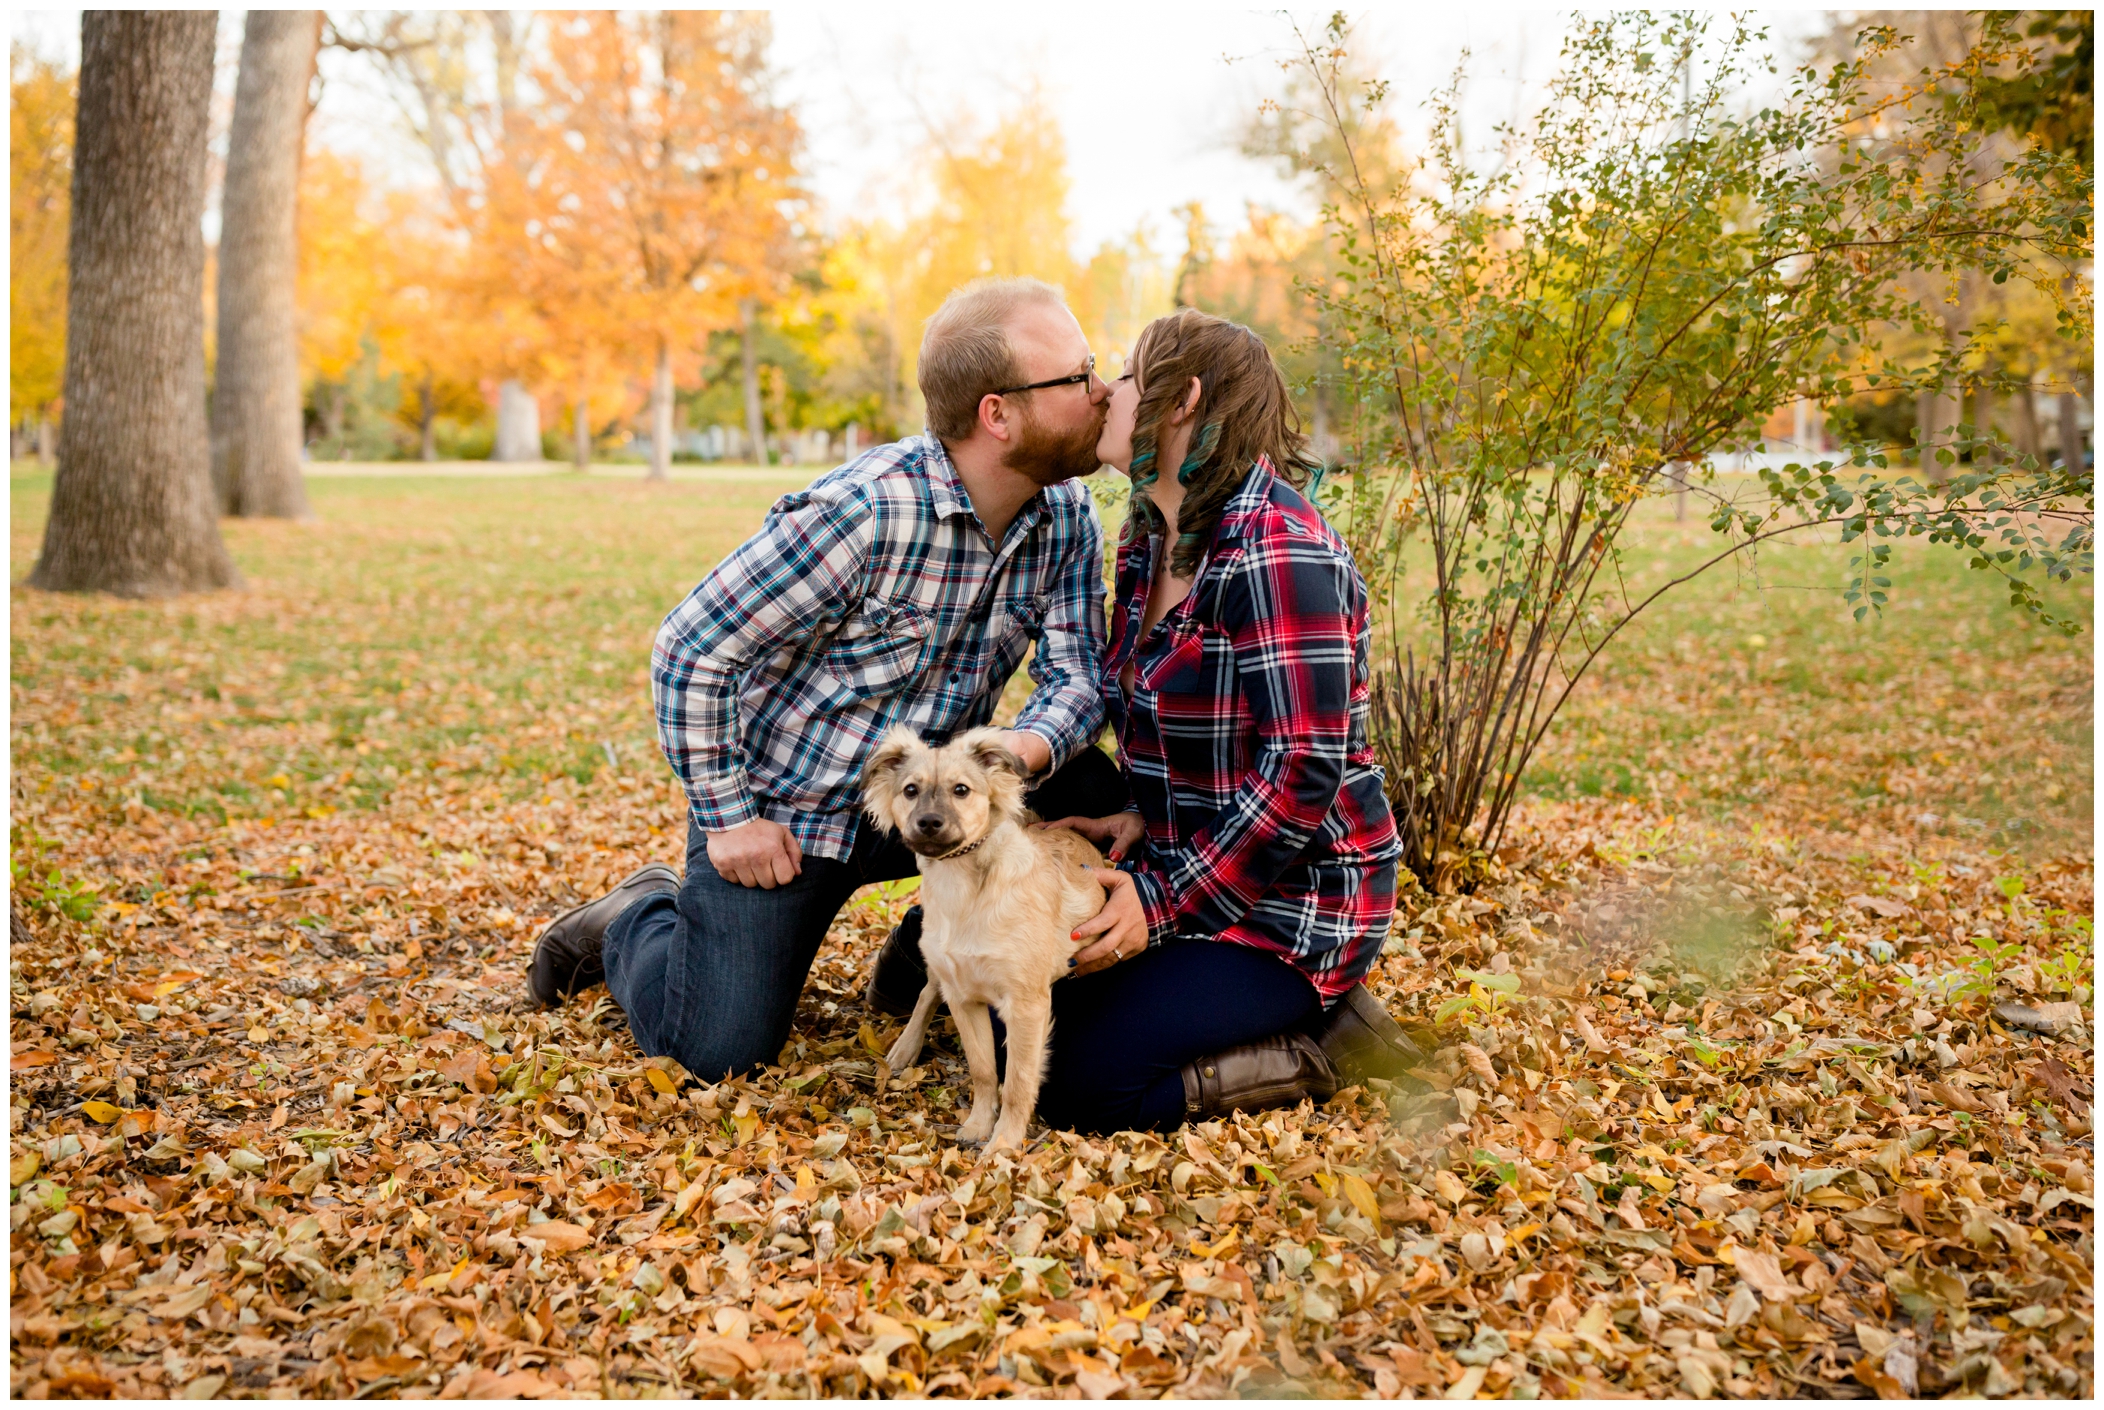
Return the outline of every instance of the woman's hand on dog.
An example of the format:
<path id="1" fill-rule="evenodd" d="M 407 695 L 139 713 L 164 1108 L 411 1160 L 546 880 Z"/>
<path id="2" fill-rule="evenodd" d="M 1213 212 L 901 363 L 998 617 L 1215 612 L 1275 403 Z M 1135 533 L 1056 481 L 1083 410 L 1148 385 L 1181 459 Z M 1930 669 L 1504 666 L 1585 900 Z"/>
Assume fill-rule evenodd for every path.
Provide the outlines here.
<path id="1" fill-rule="evenodd" d="M 707 834 L 707 850 L 710 863 L 721 876 L 742 886 L 772 889 L 794 880 L 801 873 L 801 853 L 799 844 L 789 829 L 768 819 L 756 818 L 731 829 Z"/>
<path id="2" fill-rule="evenodd" d="M 1117 870 L 1095 869 L 1091 872 L 1107 893 L 1105 904 L 1098 914 L 1075 928 L 1074 939 L 1087 945 L 1069 960 L 1077 976 L 1092 973 L 1144 952 L 1148 945 L 1148 925 L 1132 876 Z"/>
<path id="3" fill-rule="evenodd" d="M 1144 824 L 1138 812 L 1124 812 L 1102 818 L 1072 816 L 1036 825 L 1042 828 L 1063 828 L 1075 831 L 1095 843 L 1114 864 L 1128 856 L 1144 832 Z"/>

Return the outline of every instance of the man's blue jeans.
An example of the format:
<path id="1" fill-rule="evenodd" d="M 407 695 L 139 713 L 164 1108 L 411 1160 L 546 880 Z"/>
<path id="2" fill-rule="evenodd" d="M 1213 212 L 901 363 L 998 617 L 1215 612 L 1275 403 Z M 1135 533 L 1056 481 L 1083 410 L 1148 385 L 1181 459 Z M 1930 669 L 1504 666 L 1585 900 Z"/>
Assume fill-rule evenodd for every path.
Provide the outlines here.
<path id="1" fill-rule="evenodd" d="M 893 835 L 878 833 L 864 821 L 848 860 L 805 857 L 800 876 L 776 889 L 749 888 L 720 877 L 708 859 L 705 833 L 690 823 L 685 880 L 676 898 L 661 893 L 633 904 L 616 919 L 604 936 L 603 957 L 609 989 L 628 1016 L 632 1034 L 645 1054 L 673 1056 L 696 1078 L 712 1082 L 775 1062 L 787 1040 L 808 972 L 837 913 L 859 886 L 918 875 L 916 859 Z M 1124 808 L 1123 778 L 1107 756 L 1089 747 L 1056 772 L 1025 800 L 1047 820 L 1073 815 L 1105 816 Z"/>

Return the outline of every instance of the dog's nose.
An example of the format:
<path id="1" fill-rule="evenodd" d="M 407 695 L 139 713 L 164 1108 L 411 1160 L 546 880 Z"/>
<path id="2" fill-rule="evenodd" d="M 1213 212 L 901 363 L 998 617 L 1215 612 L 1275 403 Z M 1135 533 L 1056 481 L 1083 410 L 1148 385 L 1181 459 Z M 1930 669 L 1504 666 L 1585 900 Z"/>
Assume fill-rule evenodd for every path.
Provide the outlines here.
<path id="1" fill-rule="evenodd" d="M 941 831 L 944 826 L 944 819 L 939 815 L 931 813 L 919 815 L 915 822 L 917 827 L 922 834 L 931 836 Z"/>

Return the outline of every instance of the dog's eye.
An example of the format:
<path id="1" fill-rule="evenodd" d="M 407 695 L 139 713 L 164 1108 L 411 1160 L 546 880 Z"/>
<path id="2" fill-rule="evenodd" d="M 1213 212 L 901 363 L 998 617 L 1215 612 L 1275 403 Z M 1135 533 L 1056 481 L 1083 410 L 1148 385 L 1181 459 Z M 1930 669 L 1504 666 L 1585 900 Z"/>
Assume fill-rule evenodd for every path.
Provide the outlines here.
<path id="1" fill-rule="evenodd" d="M 909 799 L 917 797 L 919 792 L 919 785 L 910 783 L 902 787 L 901 791 L 901 795 Z"/>
<path id="2" fill-rule="evenodd" d="M 970 795 L 971 791 L 970 786 L 960 783 L 953 786 L 953 793 L 959 797 L 965 797 Z"/>

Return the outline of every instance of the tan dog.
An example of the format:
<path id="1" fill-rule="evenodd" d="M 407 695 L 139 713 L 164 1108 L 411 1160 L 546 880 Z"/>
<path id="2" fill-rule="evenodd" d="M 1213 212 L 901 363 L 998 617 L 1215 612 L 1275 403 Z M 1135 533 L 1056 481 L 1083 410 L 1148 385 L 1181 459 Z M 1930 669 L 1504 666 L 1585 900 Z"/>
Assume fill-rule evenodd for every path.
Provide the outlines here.
<path id="1" fill-rule="evenodd" d="M 969 1065 L 974 1101 L 958 1136 L 967 1142 L 991 1139 L 988 1151 L 1020 1144 L 1032 1117 L 1049 1047 L 1051 984 L 1068 971 L 1075 927 L 1101 910 L 1105 891 L 1089 870 L 1108 865 L 1088 839 L 1068 830 L 1033 830 L 1023 802 L 1025 769 L 994 728 L 975 729 L 936 749 L 901 726 L 888 733 L 865 767 L 864 810 L 879 825 L 893 827 L 920 859 L 923 956 L 930 976 L 908 1025 L 885 1058 L 892 1072 L 903 1071 L 917 1060 L 938 998 L 949 1002 Z M 997 1094 L 995 1046 L 988 1006 L 999 1010 L 1006 1028 L 1007 1075 Z"/>

